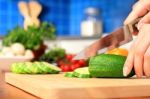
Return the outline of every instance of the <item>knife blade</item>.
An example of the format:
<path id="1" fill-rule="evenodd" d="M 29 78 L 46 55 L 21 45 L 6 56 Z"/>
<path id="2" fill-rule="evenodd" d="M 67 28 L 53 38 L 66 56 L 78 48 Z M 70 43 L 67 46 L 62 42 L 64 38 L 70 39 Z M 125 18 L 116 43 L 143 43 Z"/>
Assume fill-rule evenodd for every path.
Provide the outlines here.
<path id="1" fill-rule="evenodd" d="M 79 53 L 73 58 L 73 60 L 88 59 L 88 58 L 93 56 L 97 54 L 98 53 L 103 53 L 107 51 L 108 47 L 110 48 L 110 49 L 115 47 L 120 46 L 129 42 L 132 41 L 132 32 L 137 31 L 136 25 L 140 19 L 140 18 L 133 21 L 129 24 L 119 28 L 113 32 L 108 35 L 104 37 L 99 39 L 95 42 L 89 46 L 87 47 Z"/>

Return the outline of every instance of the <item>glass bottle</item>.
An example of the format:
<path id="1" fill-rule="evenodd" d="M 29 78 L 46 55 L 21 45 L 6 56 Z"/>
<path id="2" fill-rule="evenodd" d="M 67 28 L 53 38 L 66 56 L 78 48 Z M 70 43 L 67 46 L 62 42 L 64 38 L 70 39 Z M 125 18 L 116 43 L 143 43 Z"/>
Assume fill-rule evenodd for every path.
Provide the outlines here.
<path id="1" fill-rule="evenodd" d="M 85 11 L 85 17 L 81 23 L 81 36 L 89 36 L 87 37 L 93 36 L 97 36 L 97 35 L 101 36 L 102 34 L 102 23 L 99 10 L 95 8 L 90 7 L 92 8 L 87 8 Z"/>

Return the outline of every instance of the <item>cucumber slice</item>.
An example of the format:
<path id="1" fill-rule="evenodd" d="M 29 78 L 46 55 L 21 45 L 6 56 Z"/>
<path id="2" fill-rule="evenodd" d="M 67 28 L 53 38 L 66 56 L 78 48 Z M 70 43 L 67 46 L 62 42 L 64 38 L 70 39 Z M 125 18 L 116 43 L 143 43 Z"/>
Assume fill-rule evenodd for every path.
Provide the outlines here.
<path id="1" fill-rule="evenodd" d="M 25 66 L 24 62 L 22 63 L 13 63 L 11 67 L 11 71 L 14 73 L 26 74 L 25 73 L 27 72 L 24 70 Z"/>
<path id="2" fill-rule="evenodd" d="M 41 67 L 43 67 L 40 62 L 35 62 L 31 65 L 34 65 L 32 66 L 37 68 L 35 70 L 36 74 L 45 74 L 45 72 L 43 68 Z"/>
<path id="3" fill-rule="evenodd" d="M 58 67 L 53 65 L 46 62 L 41 62 L 41 64 L 42 64 L 44 68 L 47 73 L 56 74 L 60 72 L 62 70 Z"/>
<path id="4" fill-rule="evenodd" d="M 32 67 L 32 62 L 26 62 L 25 61 L 24 66 L 25 64 L 24 71 L 26 71 L 27 74 L 31 74 L 32 72 L 30 69 L 31 65 Z"/>
<path id="5" fill-rule="evenodd" d="M 82 78 L 90 78 L 91 77 L 89 72 L 88 67 L 82 67 L 84 68 L 79 68 L 74 71 L 73 74 L 75 77 Z"/>
<path id="6" fill-rule="evenodd" d="M 69 78 L 75 77 L 74 74 L 74 72 L 66 72 L 64 76 L 67 77 L 71 77 Z"/>

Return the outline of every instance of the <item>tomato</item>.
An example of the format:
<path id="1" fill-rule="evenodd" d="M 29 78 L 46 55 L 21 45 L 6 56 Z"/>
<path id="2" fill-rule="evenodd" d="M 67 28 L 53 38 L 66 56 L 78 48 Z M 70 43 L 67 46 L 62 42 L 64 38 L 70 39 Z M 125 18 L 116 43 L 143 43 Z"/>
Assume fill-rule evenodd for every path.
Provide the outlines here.
<path id="1" fill-rule="evenodd" d="M 61 65 L 61 68 L 63 72 L 66 72 L 71 71 L 71 66 L 69 65 Z"/>
<path id="2" fill-rule="evenodd" d="M 73 58 L 75 56 L 71 54 L 67 54 L 66 56 L 66 60 L 67 58 L 70 62 Z"/>
<path id="3" fill-rule="evenodd" d="M 77 62 L 81 65 L 79 66 L 85 66 L 86 65 L 86 61 L 83 59 L 82 59 Z"/>
<path id="4" fill-rule="evenodd" d="M 71 60 L 71 63 L 74 64 L 78 63 L 80 61 L 76 60 Z"/>
<path id="5" fill-rule="evenodd" d="M 68 54 L 65 56 L 66 57 L 58 61 L 58 64 L 64 73 L 65 72 L 76 70 L 75 69 L 86 65 L 86 61 L 84 60 L 73 60 L 74 55 L 72 54 Z"/>
<path id="6" fill-rule="evenodd" d="M 75 69 L 80 67 L 80 65 L 78 64 L 72 64 L 71 66 L 71 70 L 75 70 Z"/>

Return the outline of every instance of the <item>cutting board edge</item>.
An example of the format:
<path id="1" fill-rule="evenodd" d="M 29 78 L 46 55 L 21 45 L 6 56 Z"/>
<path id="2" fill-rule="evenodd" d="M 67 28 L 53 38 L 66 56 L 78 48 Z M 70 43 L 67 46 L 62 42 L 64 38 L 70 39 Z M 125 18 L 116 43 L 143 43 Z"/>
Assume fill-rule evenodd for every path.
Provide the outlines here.
<path id="1" fill-rule="evenodd" d="M 150 96 L 150 91 L 149 93 L 150 88 L 150 84 L 148 87 L 147 85 L 143 86 L 123 86 L 122 85 L 121 90 L 118 91 L 117 87 L 115 88 L 113 88 L 113 92 L 108 88 L 103 87 L 99 88 L 73 88 L 59 89 L 59 92 L 56 87 L 55 91 L 54 89 L 51 89 L 51 91 L 47 90 L 46 89 L 44 94 L 40 94 L 40 92 L 36 92 L 36 91 L 34 92 L 30 91 L 30 87 L 33 87 L 31 86 L 33 85 L 28 85 L 28 84 L 25 86 L 29 86 L 29 87 L 25 87 L 23 90 L 34 95 L 38 97 L 43 98 L 56 97 L 53 99 L 69 99 L 70 95 L 73 96 L 75 97 L 73 98 L 87 98 L 85 99 L 92 98 L 117 98 L 115 97 L 119 98 L 128 97 L 133 97 L 134 94 L 134 97 L 143 96 Z M 9 77 L 10 76 L 6 76 L 5 79 L 6 82 L 15 86 L 21 89 L 24 87 L 24 85 L 23 87 L 20 83 L 19 85 L 17 83 L 17 86 L 15 81 L 17 80 L 17 79 Z M 145 90 L 145 94 L 141 94 L 141 90 L 140 92 L 137 92 L 137 89 Z M 73 93 L 80 93 L 82 95 L 78 96 Z M 130 91 L 130 93 L 127 93 L 125 92 Z M 64 92 L 65 90 L 65 93 L 62 94 L 62 92 Z M 117 94 L 119 96 L 114 96 Z M 124 93 L 125 94 L 120 94 L 120 93 Z M 130 87 L 128 88 L 125 87 Z M 23 82 L 19 82 L 21 83 Z M 111 86 L 110 88 L 112 88 Z M 120 89 L 120 86 L 119 87 Z M 52 94 L 49 94 L 50 93 Z"/>

